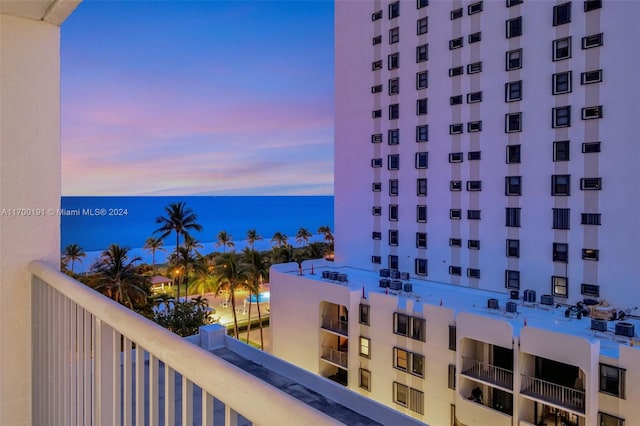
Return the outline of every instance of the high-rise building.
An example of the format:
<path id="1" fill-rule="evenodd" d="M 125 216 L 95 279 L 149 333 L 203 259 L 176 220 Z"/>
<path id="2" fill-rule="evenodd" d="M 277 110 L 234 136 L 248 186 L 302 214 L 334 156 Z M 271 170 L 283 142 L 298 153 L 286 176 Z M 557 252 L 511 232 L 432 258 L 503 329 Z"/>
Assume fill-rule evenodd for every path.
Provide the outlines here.
<path id="1" fill-rule="evenodd" d="M 634 119 L 640 112 L 640 50 L 632 44 L 640 39 L 638 2 L 589 0 L 566 2 L 522 0 L 470 1 L 336 1 L 335 6 L 335 207 L 335 264 L 314 263 L 315 275 L 282 266 L 272 270 L 273 353 L 432 424 L 497 425 L 640 425 L 640 418 L 630 404 L 640 393 L 631 377 L 640 376 L 640 360 L 635 331 L 640 295 L 636 288 L 640 227 L 632 212 L 640 207 L 640 193 L 633 185 L 640 149 L 634 138 Z M 291 331 L 292 320 L 302 332 Z"/>

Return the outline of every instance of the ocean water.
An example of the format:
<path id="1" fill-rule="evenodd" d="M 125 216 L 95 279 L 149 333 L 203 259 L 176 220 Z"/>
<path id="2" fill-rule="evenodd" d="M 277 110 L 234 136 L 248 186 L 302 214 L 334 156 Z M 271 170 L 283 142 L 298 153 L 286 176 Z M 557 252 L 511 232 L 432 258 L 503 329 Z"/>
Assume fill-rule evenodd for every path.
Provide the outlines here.
<path id="1" fill-rule="evenodd" d="M 141 249 L 147 238 L 151 237 L 159 226 L 154 219 L 165 214 L 164 208 L 171 203 L 184 202 L 197 216 L 197 221 L 204 229 L 200 232 L 192 232 L 193 236 L 205 246 L 199 251 L 204 254 L 214 251 L 222 251 L 222 247 L 214 247 L 218 231 L 224 230 L 233 237 L 237 250 L 242 250 L 248 229 L 255 228 L 264 240 L 256 244 L 256 249 L 268 249 L 271 245 L 270 239 L 276 231 L 289 236 L 289 243 L 295 245 L 295 234 L 300 227 L 307 228 L 314 236 L 314 240 L 321 241 L 322 237 L 315 234 L 319 226 L 330 226 L 333 230 L 333 196 L 189 196 L 185 197 L 171 196 L 133 196 L 129 197 L 62 197 L 61 206 L 65 213 L 61 217 L 61 251 L 69 244 L 79 244 L 87 253 L 87 257 L 74 267 L 77 272 L 84 272 L 97 258 L 100 252 L 113 243 L 133 249 L 132 254 L 141 256 L 148 263 L 152 255 Z M 161 263 L 175 245 L 175 234 L 171 234 L 165 241 L 166 252 L 156 252 L 156 261 Z"/>

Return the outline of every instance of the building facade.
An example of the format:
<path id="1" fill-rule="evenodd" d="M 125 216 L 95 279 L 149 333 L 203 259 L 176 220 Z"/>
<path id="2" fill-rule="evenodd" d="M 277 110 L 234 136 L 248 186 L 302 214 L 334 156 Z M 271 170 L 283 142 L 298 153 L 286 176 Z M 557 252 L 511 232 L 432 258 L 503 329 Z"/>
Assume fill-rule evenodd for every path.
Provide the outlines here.
<path id="1" fill-rule="evenodd" d="M 640 48 L 620 49 L 639 36 L 634 22 L 640 17 L 640 3 L 619 1 L 383 1 L 335 2 L 335 225 L 335 263 L 307 265 L 302 277 L 295 266 L 271 269 L 272 345 L 274 354 L 433 425 L 640 425 L 632 404 L 640 398 L 640 361 L 635 330 L 640 294 L 635 288 L 639 227 L 631 212 L 640 204 L 639 190 L 629 187 L 640 152 L 633 140 L 633 119 L 640 111 L 640 84 L 634 76 L 640 68 Z M 598 305 L 575 307 L 586 299 Z"/>

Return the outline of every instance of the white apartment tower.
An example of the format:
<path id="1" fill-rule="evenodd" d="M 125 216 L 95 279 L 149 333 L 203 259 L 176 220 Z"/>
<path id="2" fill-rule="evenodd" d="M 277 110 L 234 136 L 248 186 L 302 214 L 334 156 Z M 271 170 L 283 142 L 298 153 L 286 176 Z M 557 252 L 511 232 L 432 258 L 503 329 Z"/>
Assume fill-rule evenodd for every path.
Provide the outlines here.
<path id="1" fill-rule="evenodd" d="M 640 1 L 457 0 L 335 1 L 335 262 L 307 261 L 300 272 L 296 264 L 275 266 L 271 272 L 271 323 L 274 354 L 431 425 L 496 426 L 640 426 L 636 405 L 640 398 L 640 343 L 636 329 L 639 325 L 640 230 L 635 212 L 640 208 L 637 172 L 640 154 L 635 120 L 640 116 L 640 26 Z"/>

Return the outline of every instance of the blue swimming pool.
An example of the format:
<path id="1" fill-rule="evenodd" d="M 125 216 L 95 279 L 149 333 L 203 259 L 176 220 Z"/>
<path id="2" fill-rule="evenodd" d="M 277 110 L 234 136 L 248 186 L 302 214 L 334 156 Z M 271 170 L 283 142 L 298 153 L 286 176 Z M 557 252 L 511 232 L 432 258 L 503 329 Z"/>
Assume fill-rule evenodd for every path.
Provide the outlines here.
<path id="1" fill-rule="evenodd" d="M 270 293 L 271 292 L 267 291 L 265 292 L 259 293 L 257 299 L 255 294 L 252 294 L 250 298 L 248 296 L 245 300 L 246 302 L 257 303 L 255 302 L 261 303 L 270 301 Z"/>

